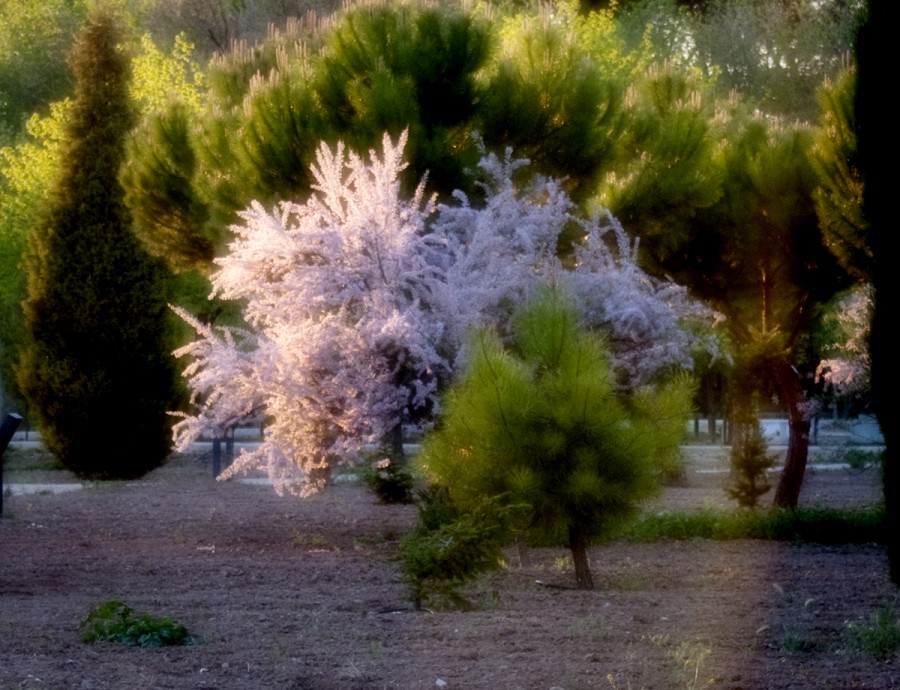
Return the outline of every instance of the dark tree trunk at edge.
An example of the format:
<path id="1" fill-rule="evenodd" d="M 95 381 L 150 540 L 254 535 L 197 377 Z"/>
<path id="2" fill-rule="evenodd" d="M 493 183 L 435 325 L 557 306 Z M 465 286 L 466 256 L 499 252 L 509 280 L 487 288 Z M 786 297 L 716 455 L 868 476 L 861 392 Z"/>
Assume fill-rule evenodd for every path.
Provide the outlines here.
<path id="1" fill-rule="evenodd" d="M 572 553 L 575 571 L 577 589 L 590 590 L 594 589 L 594 586 L 590 570 L 589 560 L 587 556 L 587 543 L 580 529 L 576 527 L 569 527 L 569 547 Z"/>
<path id="2" fill-rule="evenodd" d="M 892 240 L 895 233 L 894 180 L 884 167 L 890 160 L 888 152 L 896 149 L 897 130 L 894 111 L 884 105 L 885 69 L 895 57 L 895 47 L 891 42 L 895 32 L 889 3 L 884 0 L 869 0 L 868 21 L 860 31 L 857 44 L 858 76 L 856 110 L 858 163 L 864 185 L 864 216 L 870 227 L 868 236 L 873 257 L 871 278 L 875 295 L 870 338 L 871 384 L 874 409 L 885 441 L 884 471 L 883 480 L 886 516 L 885 535 L 887 542 L 891 581 L 900 586 L 900 532 L 897 528 L 900 510 L 900 468 L 896 464 L 896 428 L 893 413 L 897 391 L 898 368 L 894 360 L 895 340 L 892 330 L 896 312 L 895 302 L 896 282 L 893 266 Z"/>

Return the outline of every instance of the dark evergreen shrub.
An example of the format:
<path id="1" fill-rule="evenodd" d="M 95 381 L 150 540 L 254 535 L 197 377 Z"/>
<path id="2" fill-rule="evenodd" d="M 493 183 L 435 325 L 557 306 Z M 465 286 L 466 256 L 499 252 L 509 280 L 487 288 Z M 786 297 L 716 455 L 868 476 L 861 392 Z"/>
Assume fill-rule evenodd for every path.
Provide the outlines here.
<path id="1" fill-rule="evenodd" d="M 176 404 L 176 379 L 166 331 L 167 305 L 161 264 L 147 256 L 131 230 L 131 218 L 125 206 L 118 175 L 124 152 L 124 140 L 133 122 L 128 93 L 129 62 L 122 50 L 116 18 L 107 12 L 99 10 L 80 34 L 70 59 L 77 84 L 60 175 L 38 223 L 32 229 L 27 260 L 28 294 L 24 307 L 30 338 L 18 366 L 19 385 L 39 419 L 46 445 L 66 467 L 85 478 L 134 478 L 162 464 L 170 449 L 170 432 L 166 412 Z"/>
<path id="2" fill-rule="evenodd" d="M 759 500 L 771 487 L 767 473 L 775 464 L 775 457 L 767 453 L 767 446 L 758 417 L 753 409 L 745 414 L 736 415 L 734 422 L 734 438 L 731 454 L 731 475 L 725 491 L 743 507 L 754 508 L 758 505 Z"/>
<path id="3" fill-rule="evenodd" d="M 381 502 L 386 504 L 411 503 L 413 499 L 413 476 L 406 466 L 389 458 L 383 458 L 363 468 L 362 478 Z"/>

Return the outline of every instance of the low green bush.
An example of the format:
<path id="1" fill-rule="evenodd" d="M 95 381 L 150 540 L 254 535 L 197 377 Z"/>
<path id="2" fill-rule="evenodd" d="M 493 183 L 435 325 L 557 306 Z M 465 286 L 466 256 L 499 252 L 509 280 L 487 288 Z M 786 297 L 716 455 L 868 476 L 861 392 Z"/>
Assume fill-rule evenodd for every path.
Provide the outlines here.
<path id="1" fill-rule="evenodd" d="M 418 492 L 419 521 L 414 530 L 401 541 L 397 556 L 401 570 L 410 589 L 415 608 L 420 611 L 427 602 L 446 607 L 467 609 L 472 607 L 469 602 L 458 590 L 479 575 L 502 567 L 505 562 L 502 548 L 508 541 L 509 523 L 514 522 L 513 513 L 523 508 L 516 505 L 503 505 L 504 496 L 485 498 L 462 513 L 452 504 L 446 491 L 440 487 Z"/>
<path id="2" fill-rule="evenodd" d="M 708 509 L 695 512 L 670 511 L 644 514 L 620 530 L 616 537 L 646 543 L 667 539 L 678 540 L 697 538 L 717 540 L 752 539 L 830 544 L 883 542 L 885 538 L 884 511 L 883 505 L 842 511 L 828 508 L 801 508 L 793 510 L 774 508 L 764 511 L 719 511 Z"/>
<path id="3" fill-rule="evenodd" d="M 56 471 L 65 469 L 62 463 L 52 454 L 42 449 L 34 448 L 22 449 L 10 447 L 6 449 L 3 459 L 4 468 L 11 471 Z"/>
<path id="4" fill-rule="evenodd" d="M 384 458 L 363 467 L 360 476 L 382 503 L 389 504 L 405 504 L 413 502 L 413 476 L 408 468 L 388 458 Z"/>
<path id="5" fill-rule="evenodd" d="M 875 466 L 879 466 L 883 463 L 884 452 L 870 451 L 854 448 L 844 452 L 840 460 L 850 466 L 851 469 L 858 470 L 864 470 Z"/>
<path id="6" fill-rule="evenodd" d="M 82 638 L 85 643 L 92 643 L 106 641 L 114 641 L 125 645 L 146 648 L 193 644 L 193 638 L 183 625 L 175 623 L 170 618 L 157 618 L 147 615 L 135 616 L 132 608 L 120 601 L 112 600 L 104 603 L 92 610 L 79 625 L 83 631 Z"/>

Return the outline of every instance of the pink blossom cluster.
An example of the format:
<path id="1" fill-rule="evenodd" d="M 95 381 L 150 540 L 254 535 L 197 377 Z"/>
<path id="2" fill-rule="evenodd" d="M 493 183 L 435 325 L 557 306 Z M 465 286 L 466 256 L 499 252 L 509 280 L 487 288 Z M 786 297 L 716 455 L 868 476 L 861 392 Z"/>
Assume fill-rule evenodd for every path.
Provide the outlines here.
<path id="1" fill-rule="evenodd" d="M 824 382 L 839 394 L 857 394 L 869 388 L 870 382 L 870 366 L 868 340 L 873 305 L 871 285 L 855 290 L 842 300 L 838 306 L 837 322 L 844 335 L 843 341 L 836 346 L 833 356 L 822 360 L 817 367 L 816 379 Z"/>

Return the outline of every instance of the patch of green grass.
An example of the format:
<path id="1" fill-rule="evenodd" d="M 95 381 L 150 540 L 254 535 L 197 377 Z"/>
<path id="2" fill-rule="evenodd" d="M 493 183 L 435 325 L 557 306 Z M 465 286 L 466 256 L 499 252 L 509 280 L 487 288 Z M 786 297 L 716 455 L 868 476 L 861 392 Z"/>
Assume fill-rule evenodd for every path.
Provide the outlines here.
<path id="1" fill-rule="evenodd" d="M 609 623 L 602 615 L 594 614 L 589 614 L 574 617 L 571 622 L 568 631 L 571 636 L 593 639 L 603 639 L 612 634 L 612 629 Z"/>
<path id="2" fill-rule="evenodd" d="M 860 449 L 850 449 L 845 452 L 840 460 L 849 465 L 851 469 L 859 470 L 863 470 L 874 467 L 883 465 L 884 451 L 867 451 Z"/>
<path id="3" fill-rule="evenodd" d="M 83 630 L 82 639 L 87 643 L 106 641 L 118 642 L 127 646 L 136 646 L 144 648 L 193 644 L 193 639 L 187 629 L 182 625 L 175 623 L 170 618 L 157 618 L 147 615 L 135 616 L 133 610 L 121 601 L 112 600 L 104 603 L 92 610 L 79 626 Z"/>
<path id="4" fill-rule="evenodd" d="M 893 606 L 885 606 L 880 610 L 868 621 L 852 621 L 847 623 L 847 645 L 850 650 L 860 652 L 871 656 L 879 660 L 885 660 L 894 656 L 900 651 L 900 622 Z"/>
<path id="5" fill-rule="evenodd" d="M 624 573 L 607 577 L 605 585 L 610 590 L 625 592 L 633 592 L 644 591 L 652 588 L 653 584 L 651 580 L 644 575 L 637 573 Z"/>
<path id="6" fill-rule="evenodd" d="M 844 511 L 824 508 L 772 509 L 761 511 L 718 511 L 709 509 L 693 512 L 669 511 L 642 515 L 618 532 L 615 537 L 646 543 L 664 540 L 683 540 L 697 538 L 716 540 L 751 539 L 804 542 L 830 544 L 883 542 L 885 536 L 884 513 L 883 505 Z"/>
<path id="7" fill-rule="evenodd" d="M 816 651 L 820 645 L 813 640 L 798 633 L 794 632 L 786 631 L 781 640 L 781 648 L 785 651 L 792 653 L 810 653 Z"/>
<path id="8" fill-rule="evenodd" d="M 327 537 L 324 533 L 319 531 L 313 532 L 305 532 L 295 527 L 292 533 L 291 542 L 294 547 L 306 550 L 322 549 L 327 545 L 328 541 Z"/>
<path id="9" fill-rule="evenodd" d="M 826 649 L 829 645 L 826 640 L 817 639 L 808 633 L 810 621 L 816 619 L 816 613 L 813 608 L 815 598 L 809 597 L 801 602 L 799 597 L 794 593 L 787 590 L 778 583 L 772 583 L 772 587 L 785 611 L 784 618 L 785 622 L 781 626 L 781 634 L 777 641 L 781 650 L 791 653 L 810 653 Z M 769 625 L 765 625 L 756 631 L 760 633 L 769 629 Z"/>
<path id="10" fill-rule="evenodd" d="M 66 469 L 54 455 L 45 450 L 38 448 L 27 448 L 23 449 L 11 447 L 4 452 L 3 459 L 4 470 L 13 471 L 58 471 Z"/>
<path id="11" fill-rule="evenodd" d="M 367 658 L 372 661 L 377 661 L 383 658 L 385 651 L 381 642 L 376 640 L 369 643 L 367 650 Z"/>

